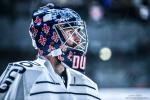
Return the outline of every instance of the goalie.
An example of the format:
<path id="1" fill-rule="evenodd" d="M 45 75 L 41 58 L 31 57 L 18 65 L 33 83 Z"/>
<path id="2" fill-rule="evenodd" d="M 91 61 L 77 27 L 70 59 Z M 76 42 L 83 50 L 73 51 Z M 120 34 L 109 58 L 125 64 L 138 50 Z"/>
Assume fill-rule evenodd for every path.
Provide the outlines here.
<path id="1" fill-rule="evenodd" d="M 33 12 L 31 24 L 29 30 L 30 35 L 32 40 L 32 43 L 35 49 L 38 50 L 38 56 L 36 60 L 32 61 L 24 61 L 16 62 L 8 64 L 7 68 L 3 73 L 0 78 L 0 100 L 100 100 L 99 95 L 97 84 L 90 79 L 84 75 L 86 59 L 85 55 L 86 55 L 88 44 L 88 38 L 87 36 L 85 22 L 83 22 L 79 15 L 74 11 L 68 8 L 62 8 L 56 7 L 51 4 L 46 5 L 48 6 L 41 7 L 37 10 Z"/>

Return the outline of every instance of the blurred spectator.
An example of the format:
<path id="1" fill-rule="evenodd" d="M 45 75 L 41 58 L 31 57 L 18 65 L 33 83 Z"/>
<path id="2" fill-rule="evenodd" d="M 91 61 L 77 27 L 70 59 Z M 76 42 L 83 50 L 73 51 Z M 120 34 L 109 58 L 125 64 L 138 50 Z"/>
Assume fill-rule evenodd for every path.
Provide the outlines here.
<path id="1" fill-rule="evenodd" d="M 147 20 L 149 19 L 150 15 L 150 11 L 148 5 L 148 0 L 132 0 L 133 6 L 134 6 L 136 11 L 137 11 L 137 13 L 141 19 L 146 21 Z"/>
<path id="2" fill-rule="evenodd" d="M 139 10 L 139 14 L 142 19 L 144 20 L 148 20 L 149 18 L 149 11 L 148 7 L 143 5 L 144 6 L 140 6 Z"/>
<path id="3" fill-rule="evenodd" d="M 103 11 L 101 7 L 97 2 L 93 2 L 91 6 L 90 4 L 89 13 L 90 17 L 93 21 L 98 22 L 100 21 L 100 18 L 101 20 L 104 14 Z"/>

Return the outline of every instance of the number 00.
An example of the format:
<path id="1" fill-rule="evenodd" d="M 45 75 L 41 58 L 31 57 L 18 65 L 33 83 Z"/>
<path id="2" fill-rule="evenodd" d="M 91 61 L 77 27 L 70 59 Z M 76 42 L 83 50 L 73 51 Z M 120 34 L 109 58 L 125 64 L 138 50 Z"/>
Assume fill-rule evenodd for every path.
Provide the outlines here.
<path id="1" fill-rule="evenodd" d="M 76 69 L 80 69 L 84 70 L 85 69 L 86 57 L 84 56 L 74 56 L 73 59 L 73 64 L 72 68 Z"/>

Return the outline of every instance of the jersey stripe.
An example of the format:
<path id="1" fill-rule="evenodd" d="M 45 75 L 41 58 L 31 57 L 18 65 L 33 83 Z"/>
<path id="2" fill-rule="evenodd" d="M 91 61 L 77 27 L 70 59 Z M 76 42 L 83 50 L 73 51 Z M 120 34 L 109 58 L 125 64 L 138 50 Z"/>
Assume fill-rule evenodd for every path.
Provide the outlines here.
<path id="1" fill-rule="evenodd" d="M 70 86 L 83 86 L 91 88 L 95 90 L 97 90 L 93 87 L 88 85 L 82 84 L 70 84 Z"/>
<path id="2" fill-rule="evenodd" d="M 47 83 L 51 84 L 60 85 L 60 83 L 58 83 L 47 81 L 37 81 L 36 84 L 40 84 Z"/>
<path id="3" fill-rule="evenodd" d="M 42 91 L 38 92 L 30 93 L 30 96 L 41 94 L 46 93 L 59 94 L 68 94 L 81 95 L 85 95 L 90 96 L 96 99 L 101 100 L 101 99 L 93 95 L 86 93 L 82 93 L 68 92 L 60 92 L 46 91 Z"/>

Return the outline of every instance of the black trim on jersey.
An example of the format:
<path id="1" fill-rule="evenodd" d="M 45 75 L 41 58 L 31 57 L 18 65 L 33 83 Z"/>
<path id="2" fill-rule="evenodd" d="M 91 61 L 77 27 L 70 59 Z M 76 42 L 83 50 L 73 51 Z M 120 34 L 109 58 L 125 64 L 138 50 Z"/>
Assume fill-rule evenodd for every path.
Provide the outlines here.
<path id="1" fill-rule="evenodd" d="M 60 83 L 58 83 L 47 81 L 39 81 L 35 83 L 38 84 L 47 83 L 51 84 L 60 85 Z"/>
<path id="2" fill-rule="evenodd" d="M 46 93 L 61 94 L 68 94 L 81 95 L 85 95 L 90 96 L 96 99 L 101 100 L 101 99 L 93 95 L 86 93 L 81 93 L 67 92 L 60 92 L 46 91 L 40 91 L 42 92 L 38 92 L 30 93 L 30 96 L 41 94 Z"/>
<path id="3" fill-rule="evenodd" d="M 92 89 L 97 90 L 93 87 L 88 85 L 82 84 L 70 84 L 70 86 L 83 86 L 88 87 Z"/>

